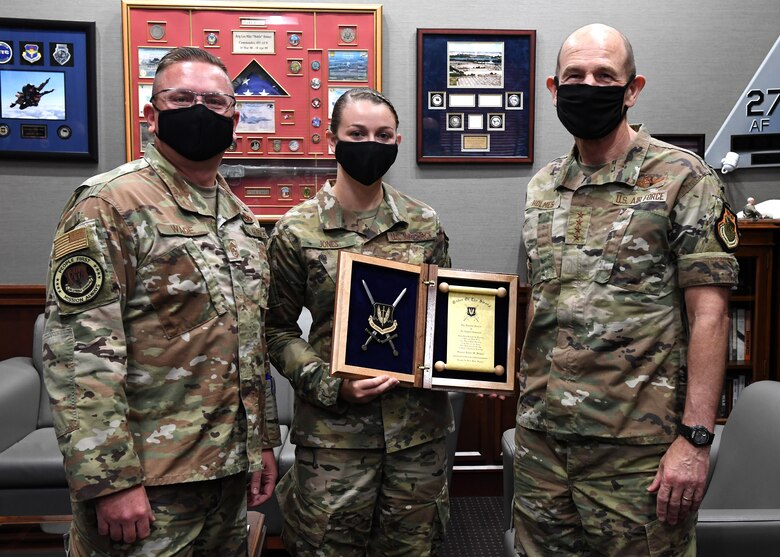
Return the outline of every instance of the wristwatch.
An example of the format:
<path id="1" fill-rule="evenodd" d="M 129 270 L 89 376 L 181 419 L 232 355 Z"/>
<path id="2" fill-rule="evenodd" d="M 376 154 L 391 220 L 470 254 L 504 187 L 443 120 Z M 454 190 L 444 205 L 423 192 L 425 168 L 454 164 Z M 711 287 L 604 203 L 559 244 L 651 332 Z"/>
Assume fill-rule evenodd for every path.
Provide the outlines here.
<path id="1" fill-rule="evenodd" d="M 711 445 L 714 439 L 714 433 L 709 431 L 707 428 L 701 425 L 688 426 L 680 422 L 678 425 L 678 433 L 693 445 L 697 447 L 701 447 Z"/>

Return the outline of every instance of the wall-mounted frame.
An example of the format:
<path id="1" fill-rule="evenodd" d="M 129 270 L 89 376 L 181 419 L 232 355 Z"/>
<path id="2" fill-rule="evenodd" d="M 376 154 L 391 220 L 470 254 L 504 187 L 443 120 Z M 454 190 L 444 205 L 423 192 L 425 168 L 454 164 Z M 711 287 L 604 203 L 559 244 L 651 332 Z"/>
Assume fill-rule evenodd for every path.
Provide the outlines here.
<path id="1" fill-rule="evenodd" d="M 233 146 L 226 152 L 221 169 L 232 189 L 263 222 L 273 222 L 301 200 L 311 198 L 328 178 L 335 178 L 336 162 L 323 139 L 335 100 L 344 92 L 355 87 L 369 87 L 382 90 L 382 5 L 236 1 L 122 0 L 123 39 L 124 51 L 127 160 L 140 157 L 145 146 L 141 124 L 144 118 L 138 109 L 149 100 L 141 98 L 152 86 L 157 63 L 167 51 L 178 46 L 198 46 L 220 58 L 233 82 L 239 111 L 242 115 Z"/>
<path id="2" fill-rule="evenodd" d="M 535 62 L 535 30 L 417 29 L 417 163 L 533 163 L 533 150 Z M 464 129 L 451 123 L 452 108 L 463 114 Z"/>
<path id="3" fill-rule="evenodd" d="M 0 158 L 61 159 L 98 161 L 95 57 L 95 22 L 86 22 L 0 18 Z"/>
<path id="4" fill-rule="evenodd" d="M 688 150 L 703 158 L 705 154 L 705 134 L 652 134 L 654 138 Z"/>

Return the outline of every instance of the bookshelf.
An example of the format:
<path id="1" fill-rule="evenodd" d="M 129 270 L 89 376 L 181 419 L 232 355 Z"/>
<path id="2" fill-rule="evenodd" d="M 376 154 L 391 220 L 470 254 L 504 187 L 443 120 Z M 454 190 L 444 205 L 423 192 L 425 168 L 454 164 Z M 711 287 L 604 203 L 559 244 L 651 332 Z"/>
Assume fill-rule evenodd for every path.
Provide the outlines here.
<path id="1" fill-rule="evenodd" d="M 780 282 L 773 272 L 777 250 L 780 243 L 780 220 L 739 221 L 741 240 L 736 254 L 740 267 L 740 279 L 730 298 L 730 336 L 727 357 L 727 370 L 718 421 L 724 422 L 743 387 L 757 380 L 777 379 L 774 367 L 777 358 L 775 353 L 780 339 L 773 323 L 779 301 L 774 294 Z"/>

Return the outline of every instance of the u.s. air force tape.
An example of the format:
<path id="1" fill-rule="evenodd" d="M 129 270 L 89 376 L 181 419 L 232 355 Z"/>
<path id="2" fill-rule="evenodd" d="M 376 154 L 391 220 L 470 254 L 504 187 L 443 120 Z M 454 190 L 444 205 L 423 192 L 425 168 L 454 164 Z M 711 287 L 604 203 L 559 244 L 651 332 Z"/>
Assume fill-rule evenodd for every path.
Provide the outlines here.
<path id="1" fill-rule="evenodd" d="M 82 255 L 75 255 L 65 259 L 58 267 L 54 274 L 53 281 L 54 290 L 58 298 L 64 302 L 73 305 L 85 304 L 96 297 L 100 290 L 104 279 L 104 273 L 100 266 L 93 258 Z"/>

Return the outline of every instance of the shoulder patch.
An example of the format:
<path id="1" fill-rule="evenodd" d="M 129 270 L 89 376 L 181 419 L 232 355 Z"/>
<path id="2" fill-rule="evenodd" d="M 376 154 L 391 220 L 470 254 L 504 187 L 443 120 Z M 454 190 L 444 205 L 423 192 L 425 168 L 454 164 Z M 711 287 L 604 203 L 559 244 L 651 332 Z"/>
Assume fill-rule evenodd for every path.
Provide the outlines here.
<path id="1" fill-rule="evenodd" d="M 87 229 L 82 226 L 59 235 L 54 240 L 53 244 L 54 248 L 53 255 L 53 259 L 57 260 L 76 251 L 88 248 L 90 244 Z"/>
<path id="2" fill-rule="evenodd" d="M 716 237 L 726 252 L 732 253 L 735 252 L 739 244 L 739 233 L 736 216 L 730 208 L 724 203 L 720 217 L 716 220 L 715 227 Z"/>
<path id="3" fill-rule="evenodd" d="M 94 258 L 82 255 L 74 255 L 65 259 L 57 268 L 53 276 L 53 288 L 56 295 L 61 301 L 71 305 L 83 305 L 94 299 L 100 291 L 104 281 L 104 271 Z"/>

